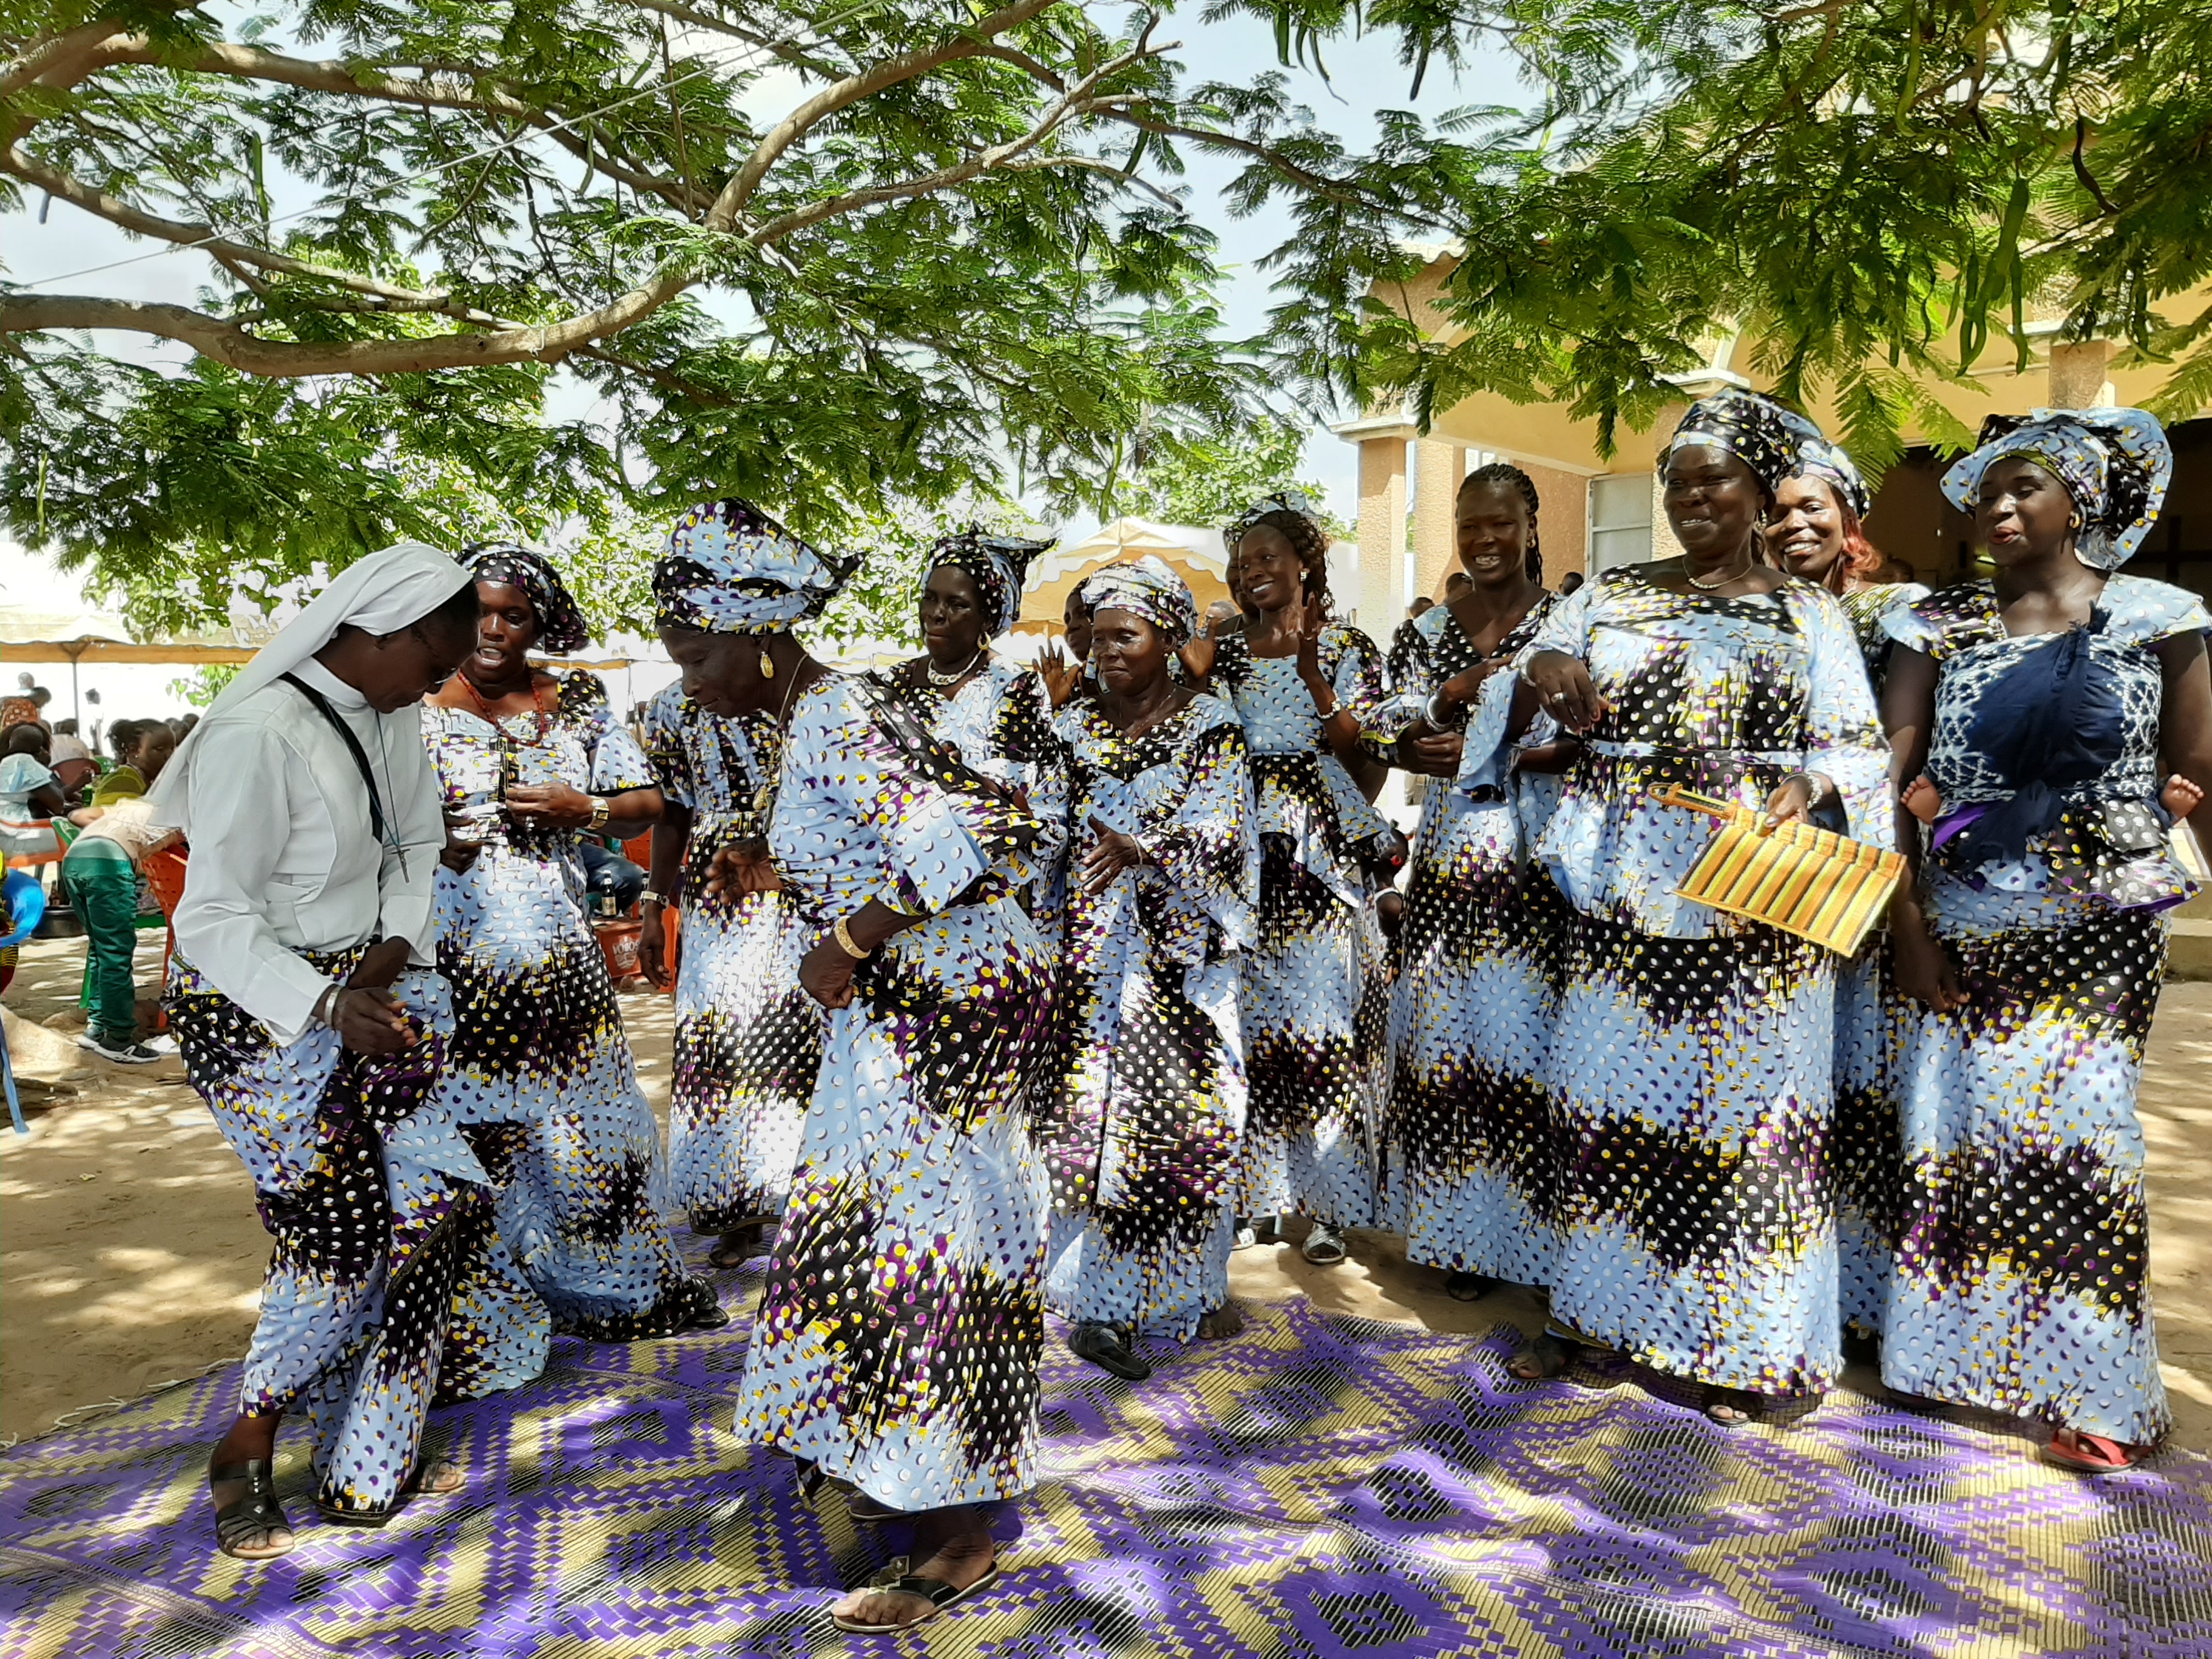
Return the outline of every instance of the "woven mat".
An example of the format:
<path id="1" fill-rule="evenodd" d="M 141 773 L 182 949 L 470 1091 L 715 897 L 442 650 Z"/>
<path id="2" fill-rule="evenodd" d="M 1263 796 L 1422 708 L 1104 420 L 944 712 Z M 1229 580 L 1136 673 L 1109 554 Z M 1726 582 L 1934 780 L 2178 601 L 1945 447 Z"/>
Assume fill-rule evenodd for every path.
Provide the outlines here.
<path id="1" fill-rule="evenodd" d="M 2040 1467 L 2028 1443 L 1837 1397 L 1796 1430 L 1724 1429 L 1628 1387 L 1607 1394 L 1508 1378 L 1509 1330 L 1480 1340 L 1320 1315 L 1304 1304 L 1253 1310 L 1243 1338 L 1183 1351 L 1157 1346 L 1155 1377 L 1133 1388 L 1051 1349 L 1046 1365 L 1048 1481 L 1000 1518 L 1004 1570 L 997 1584 L 928 1627 L 894 1639 L 842 1637 L 822 1609 L 902 1547 L 897 1530 L 854 1528 L 835 1492 L 802 1504 L 786 1462 L 735 1443 L 728 1403 L 742 1364 L 745 1328 L 625 1348 L 563 1342 L 536 1386 L 439 1416 L 438 1431 L 472 1476 L 465 1494 L 416 1505 L 383 1531 L 336 1530 L 316 1522 L 296 1449 L 278 1468 L 301 1547 L 279 1563 L 251 1566 L 216 1554 L 204 1498 L 204 1457 L 235 1401 L 233 1372 L 174 1388 L 0 1457 L 0 1659 L 787 1659 L 853 1651 L 948 1659 L 1683 1659 L 1875 1655 L 1933 1659 L 2073 1654 L 2196 1659 L 2212 1655 L 2212 1463 L 2181 1452 L 2095 1484 Z M 757 1278 L 723 1275 L 726 1303 L 757 1291 Z"/>

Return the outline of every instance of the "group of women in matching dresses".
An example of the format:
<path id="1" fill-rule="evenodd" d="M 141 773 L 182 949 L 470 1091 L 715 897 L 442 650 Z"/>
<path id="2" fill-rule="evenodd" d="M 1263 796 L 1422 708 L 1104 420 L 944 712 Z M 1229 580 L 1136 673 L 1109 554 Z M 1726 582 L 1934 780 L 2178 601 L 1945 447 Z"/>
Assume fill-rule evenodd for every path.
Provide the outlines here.
<path id="1" fill-rule="evenodd" d="M 2212 774 L 2212 702 L 2202 602 L 2168 585 L 2115 574 L 2155 520 L 2172 463 L 2154 421 L 2136 410 L 2049 411 L 1990 425 L 1943 488 L 1974 519 L 1995 574 L 1941 591 L 1871 581 L 1863 486 L 1847 458 L 1800 416 L 1753 393 L 1726 392 L 1689 410 L 1663 459 L 1665 505 L 1683 556 L 1600 574 L 1565 599 L 1534 587 L 1531 512 L 1478 473 L 1461 493 L 1459 538 L 1473 592 L 1408 623 L 1392 653 L 1395 686 L 1369 725 L 1395 764 L 1455 780 L 1431 791 L 1414 848 L 1394 1011 L 1395 1065 L 1382 1134 L 1383 1214 L 1462 1297 L 1508 1279 L 1544 1292 L 1551 1322 L 1512 1359 L 1516 1374 L 1612 1384 L 1639 1367 L 1692 1386 L 1716 1421 L 1788 1421 L 1812 1409 L 1840 1374 L 1849 1339 L 1875 1344 L 1891 1396 L 2048 1423 L 2051 1460 L 2093 1474 L 2126 1467 L 2167 1427 L 2149 1309 L 2142 1143 L 2133 1099 L 2164 962 L 2165 911 L 2195 891 L 2186 819 Z M 1711 822 L 1659 799 L 1674 786 L 1905 852 L 1911 871 L 1883 933 L 1855 959 L 1692 902 L 1678 890 L 1712 837 Z"/>
<path id="2" fill-rule="evenodd" d="M 1202 629 L 1187 586 L 1156 559 L 1109 567 L 1081 590 L 1082 671 L 1044 677 L 993 657 L 1039 544 L 973 531 L 939 544 L 920 601 L 927 653 L 888 674 L 842 675 L 813 661 L 794 635 L 851 572 L 740 501 L 688 513 L 653 572 L 662 635 L 684 677 L 652 707 L 643 754 L 586 676 L 522 678 L 492 635 L 424 728 L 455 821 L 508 791 L 485 851 L 441 879 L 463 1067 L 511 1104 L 495 1152 L 505 1254 L 562 1327 L 606 1338 L 692 1329 L 721 1316 L 678 1263 L 661 1214 L 683 1210 L 727 1264 L 769 1249 L 737 1424 L 849 1494 L 856 1516 L 915 1519 L 910 1557 L 836 1609 L 848 1629 L 900 1628 L 964 1595 L 995 1570 L 978 1504 L 1032 1483 L 1045 1310 L 1069 1319 L 1079 1354 L 1141 1380 L 1143 1340 L 1232 1334 L 1229 1253 L 1285 1212 L 1304 1212 L 1312 1260 L 1341 1260 L 1346 1228 L 1393 1230 L 1467 1300 L 1505 1280 L 1543 1291 L 1551 1324 L 1513 1358 L 1517 1374 L 1610 1384 L 1639 1366 L 1698 1386 L 1716 1421 L 1796 1417 L 1838 1378 L 1848 1335 L 1875 1340 L 1895 1393 L 2048 1420 L 2074 1468 L 2124 1468 L 2166 1427 L 2149 1316 L 2136 1079 L 2163 963 L 2163 910 L 2193 890 L 2170 838 L 2212 771 L 2203 607 L 2179 589 L 2114 574 L 2156 514 L 2171 462 L 2148 416 L 2063 411 L 1996 429 L 1944 482 L 1979 524 L 1997 574 L 1942 591 L 1871 582 L 1857 472 L 1802 416 L 1735 392 L 1694 405 L 1666 454 L 1664 497 L 1681 557 L 1599 574 L 1567 599 L 1543 588 L 1534 486 L 1510 466 L 1472 474 L 1456 503 L 1466 592 L 1405 625 L 1388 655 L 1328 615 L 1324 532 L 1298 500 L 1262 501 L 1228 532 L 1240 617 Z M 1906 851 L 1914 873 L 1887 933 L 1855 960 L 1680 896 L 1711 824 L 1658 799 L 1674 785 Z M 583 913 L 575 836 L 614 817 L 656 821 L 646 957 L 674 937 L 677 1043 L 671 1156 L 662 1161 Z M 574 607 L 543 560 L 502 547 L 477 555 L 483 606 L 563 649 Z M 1388 766 L 1431 779 L 1398 902 L 1405 842 L 1370 802 Z M 2078 725 L 2077 743 L 2021 742 L 2021 720 Z"/>

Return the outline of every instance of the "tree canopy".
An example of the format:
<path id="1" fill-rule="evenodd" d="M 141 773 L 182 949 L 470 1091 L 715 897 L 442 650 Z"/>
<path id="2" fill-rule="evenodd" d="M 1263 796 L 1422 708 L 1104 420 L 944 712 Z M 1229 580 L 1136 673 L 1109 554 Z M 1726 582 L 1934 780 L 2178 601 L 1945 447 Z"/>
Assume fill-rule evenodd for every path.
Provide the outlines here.
<path id="1" fill-rule="evenodd" d="M 1511 106 L 1379 111 L 1380 138 L 1357 150 L 1316 123 L 1278 73 L 1239 86 L 1194 80 L 1174 55 L 1173 17 L 1057 0 L 950 8 L 909 0 L 265 0 L 262 9 L 161 0 L 0 0 L 0 208 L 17 265 L 51 215 L 87 214 L 173 253 L 161 300 L 109 298 L 97 270 L 0 285 L 0 516 L 15 533 L 90 564 L 147 621 L 192 620 L 238 580 L 255 593 L 396 535 L 537 534 L 565 524 L 617 564 L 659 509 L 703 494 L 750 494 L 807 531 L 836 537 L 956 502 L 1109 506 L 1147 456 L 1223 466 L 1270 395 L 1364 405 L 1407 394 L 1420 417 L 1476 390 L 1570 404 L 1603 431 L 1652 418 L 1717 333 L 1745 330 L 1785 398 L 1833 393 L 1862 458 L 1879 466 L 1906 424 L 1962 440 L 1920 383 L 2027 349 L 2037 314 L 2172 363 L 2160 410 L 2190 415 L 2212 396 L 2212 311 L 2192 295 L 2212 273 L 2212 0 L 1212 0 L 1272 26 L 1284 58 L 1320 64 L 1352 30 L 1395 33 L 1409 81 L 1505 52 L 1527 94 Z M 1213 241 L 1176 184 L 1191 146 L 1243 158 L 1232 208 L 1288 198 L 1295 231 L 1267 258 L 1282 297 L 1264 343 L 1220 339 Z M 1402 288 L 1442 244 L 1455 252 L 1441 334 Z M 191 354 L 161 367 L 112 343 L 135 336 Z"/>
<path id="2" fill-rule="evenodd" d="M 801 0 L 774 7 L 703 0 L 281 0 L 264 9 L 195 8 L 171 0 L 0 0 L 0 207 L 14 210 L 10 258 L 39 244 L 29 216 L 81 212 L 181 254 L 172 300 L 108 298 L 90 270 L 0 289 L 1 511 L 16 533 L 90 562 L 148 620 L 176 621 L 220 605 L 233 578 L 255 593 L 399 534 L 535 533 L 576 520 L 605 538 L 631 512 L 731 491 L 756 497 L 806 531 L 836 536 L 885 514 L 1035 489 L 1057 503 L 1103 500 L 1138 443 L 1234 425 L 1264 391 L 1250 355 L 1217 337 L 1211 238 L 1170 191 L 1185 103 L 1154 18 L 1132 13 L 1128 29 L 1060 0 L 963 9 L 898 0 Z M 148 337 L 191 349 L 181 368 L 147 362 Z"/>
<path id="3" fill-rule="evenodd" d="M 1855 445 L 1879 466 L 1908 422 L 1958 442 L 1967 435 L 1911 376 L 1958 377 L 2000 350 L 2025 363 L 2037 314 L 2061 316 L 2065 337 L 2120 339 L 2145 359 L 2172 362 L 2159 412 L 2186 417 L 2212 399 L 2212 311 L 2199 291 L 2212 267 L 2212 4 L 2206 0 L 1224 0 L 1273 20 L 1287 50 L 1317 53 L 1344 27 L 1395 30 L 1411 78 L 1493 49 L 1512 53 L 1530 93 L 1525 106 L 1458 109 L 1432 121 L 1389 112 L 1379 143 L 1364 154 L 1299 132 L 1261 88 L 1233 106 L 1249 136 L 1295 142 L 1306 180 L 1255 162 L 1239 186 L 1247 204 L 1288 191 L 1302 222 L 1276 258 L 1290 296 L 1277 313 L 1279 345 L 1356 400 L 1407 392 L 1421 417 L 1476 389 L 1571 404 L 1611 434 L 1621 418 L 1640 424 L 1680 392 L 1668 377 L 1700 368 L 1707 338 L 1738 328 L 1761 343 L 1760 368 L 1785 398 L 1832 392 Z M 1442 242 L 1459 257 L 1442 301 L 1451 328 L 1441 340 L 1399 290 Z"/>

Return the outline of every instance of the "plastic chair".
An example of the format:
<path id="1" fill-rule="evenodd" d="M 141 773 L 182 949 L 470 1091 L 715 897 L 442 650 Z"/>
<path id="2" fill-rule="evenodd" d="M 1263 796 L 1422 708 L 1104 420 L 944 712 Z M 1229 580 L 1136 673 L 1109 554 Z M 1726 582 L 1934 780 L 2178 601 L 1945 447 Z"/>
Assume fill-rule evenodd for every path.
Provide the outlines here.
<path id="1" fill-rule="evenodd" d="M 47 895 L 39 879 L 22 871 L 10 870 L 0 887 L 0 902 L 4 902 L 7 920 L 12 930 L 0 938 L 0 950 L 16 948 L 31 938 L 46 914 Z M 27 1134 L 27 1127 L 23 1117 L 3 1027 L 0 1025 L 0 1079 L 14 1129 L 20 1134 Z"/>
<path id="2" fill-rule="evenodd" d="M 174 944 L 173 916 L 184 890 L 188 862 L 186 848 L 176 846 L 151 852 L 142 861 L 143 872 L 168 926 L 165 938 L 159 983 L 166 991 Z M 167 1030 L 166 1007 L 157 1020 L 156 1030 Z"/>

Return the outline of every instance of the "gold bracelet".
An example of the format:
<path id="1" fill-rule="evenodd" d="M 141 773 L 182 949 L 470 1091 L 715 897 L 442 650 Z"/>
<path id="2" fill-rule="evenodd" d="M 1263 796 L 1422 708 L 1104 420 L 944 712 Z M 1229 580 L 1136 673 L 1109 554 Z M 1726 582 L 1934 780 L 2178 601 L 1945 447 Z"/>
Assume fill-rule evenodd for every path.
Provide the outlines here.
<path id="1" fill-rule="evenodd" d="M 586 828 L 592 832 L 597 833 L 604 830 L 608 822 L 611 812 L 611 799 L 605 797 L 592 797 L 592 807 Z"/>
<path id="2" fill-rule="evenodd" d="M 866 958 L 871 952 L 860 946 L 850 933 L 848 919 L 841 918 L 835 924 L 832 930 L 832 937 L 842 950 L 856 960 Z"/>

